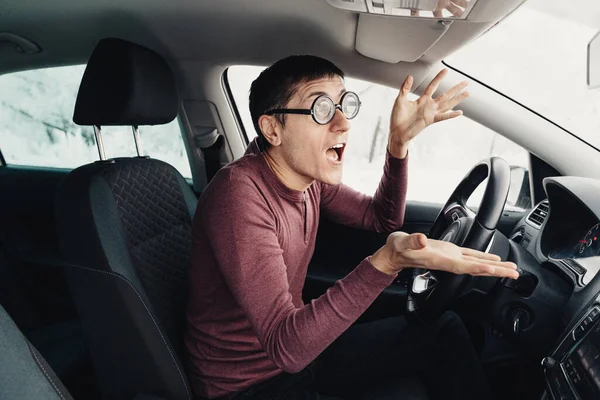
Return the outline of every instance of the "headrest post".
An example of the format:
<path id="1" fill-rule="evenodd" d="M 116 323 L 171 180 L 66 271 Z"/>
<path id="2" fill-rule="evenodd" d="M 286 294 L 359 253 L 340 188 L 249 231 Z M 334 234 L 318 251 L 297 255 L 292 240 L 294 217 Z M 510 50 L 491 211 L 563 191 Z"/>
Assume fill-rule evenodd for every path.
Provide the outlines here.
<path id="1" fill-rule="evenodd" d="M 101 133 L 101 127 L 98 125 L 94 125 L 94 129 L 97 147 L 98 148 L 99 156 L 101 161 L 106 161 L 106 157 L 105 150 Z"/>
<path id="2" fill-rule="evenodd" d="M 138 157 L 143 157 L 144 155 L 141 140 L 139 133 L 139 130 L 137 125 L 133 125 L 132 128 L 135 144 Z"/>

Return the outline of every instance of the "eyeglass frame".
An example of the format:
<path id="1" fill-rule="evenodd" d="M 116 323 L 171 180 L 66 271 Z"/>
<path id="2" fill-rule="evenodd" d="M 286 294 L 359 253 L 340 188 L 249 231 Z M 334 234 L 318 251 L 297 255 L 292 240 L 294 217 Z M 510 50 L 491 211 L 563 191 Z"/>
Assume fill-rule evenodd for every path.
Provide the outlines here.
<path id="1" fill-rule="evenodd" d="M 311 115 L 314 122 L 320 125 L 326 125 L 330 123 L 335 116 L 335 110 L 332 114 L 332 117 L 326 122 L 321 123 L 315 118 L 314 108 L 317 102 L 320 99 L 324 97 L 330 100 L 333 104 L 334 108 L 337 112 L 338 108 L 347 120 L 351 120 L 357 116 L 359 111 L 362 104 L 359 97 L 356 93 L 351 91 L 347 91 L 342 95 L 338 104 L 334 103 L 334 101 L 327 95 L 323 94 L 317 97 L 313 102 L 310 109 L 290 109 L 286 108 L 276 109 L 269 110 L 264 113 L 265 115 L 284 114 L 307 115 Z M 342 108 L 342 104 L 344 99 L 349 93 L 355 95 L 358 102 L 358 110 L 355 115 L 349 118 L 344 113 Z"/>

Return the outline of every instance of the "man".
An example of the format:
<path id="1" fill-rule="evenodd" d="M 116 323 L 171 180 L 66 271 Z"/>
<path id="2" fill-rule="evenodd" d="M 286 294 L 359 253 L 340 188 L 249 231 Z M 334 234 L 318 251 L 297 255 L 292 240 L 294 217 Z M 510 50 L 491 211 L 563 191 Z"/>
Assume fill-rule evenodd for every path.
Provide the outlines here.
<path id="1" fill-rule="evenodd" d="M 363 195 L 340 183 L 344 151 L 352 119 L 361 107 L 358 97 L 345 89 L 342 71 L 327 60 L 311 56 L 292 56 L 274 63 L 253 82 L 250 94 L 250 111 L 259 138 L 251 144 L 245 156 L 219 171 L 200 197 L 194 222 L 194 235 L 185 343 L 189 353 L 192 384 L 196 395 L 212 398 L 260 399 L 291 398 L 372 398 L 374 390 L 394 383 L 401 374 L 421 373 L 431 393 L 439 398 L 489 398 L 489 392 L 464 326 L 455 314 L 446 314 L 433 326 L 408 327 L 403 317 L 350 327 L 403 268 L 417 267 L 445 270 L 455 273 L 517 278 L 516 265 L 500 262 L 498 257 L 425 238 L 422 234 L 391 233 L 385 245 L 319 298 L 306 305 L 301 300 L 302 289 L 313 250 L 320 214 L 342 224 L 380 232 L 396 232 L 403 223 L 406 187 L 408 142 L 428 125 L 463 114 L 452 109 L 468 96 L 463 82 L 436 98 L 432 98 L 446 71 L 441 71 L 415 103 L 406 99 L 414 81 L 409 76 L 403 84 L 392 111 L 387 158 L 381 183 L 374 197 Z M 390 398 L 398 398 L 403 388 L 399 388 Z"/>

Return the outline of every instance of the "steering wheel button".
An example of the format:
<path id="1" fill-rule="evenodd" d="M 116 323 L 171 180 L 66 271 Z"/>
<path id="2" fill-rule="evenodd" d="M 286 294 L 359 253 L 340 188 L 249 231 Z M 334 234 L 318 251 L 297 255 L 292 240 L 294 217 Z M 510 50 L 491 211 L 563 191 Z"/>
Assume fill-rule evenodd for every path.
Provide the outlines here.
<path id="1" fill-rule="evenodd" d="M 552 357 L 544 357 L 541 362 L 541 365 L 546 369 L 550 369 L 554 367 L 556 362 Z M 568 366 L 567 367 L 568 369 Z"/>

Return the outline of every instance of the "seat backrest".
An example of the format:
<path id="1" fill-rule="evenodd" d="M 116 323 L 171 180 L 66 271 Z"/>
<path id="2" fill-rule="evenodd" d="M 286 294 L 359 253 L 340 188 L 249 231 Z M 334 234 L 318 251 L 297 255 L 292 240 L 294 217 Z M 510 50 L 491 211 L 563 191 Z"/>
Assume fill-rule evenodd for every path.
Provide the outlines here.
<path id="1" fill-rule="evenodd" d="M 180 358 L 188 284 L 187 277 L 191 247 L 191 222 L 197 199 L 184 178 L 171 165 L 145 157 L 101 161 L 83 166 L 71 172 L 60 187 L 56 202 L 56 215 L 60 246 L 70 267 L 64 269 L 89 342 L 100 389 L 108 398 L 130 398 L 139 393 L 159 395 L 171 399 L 191 399 L 191 393 Z M 149 49 L 119 39 L 105 39 L 99 43 L 91 57 L 82 81 L 76 104 L 74 122 L 87 125 L 143 125 L 168 123 L 176 117 L 178 98 L 172 73 L 164 59 Z"/>
<path id="2" fill-rule="evenodd" d="M 0 363 L 0 399 L 6 400 L 29 399 L 72 400 L 71 396 L 41 355 L 27 340 L 19 330 L 2 306 L 0 306 L 0 352 L 2 359 Z"/>

